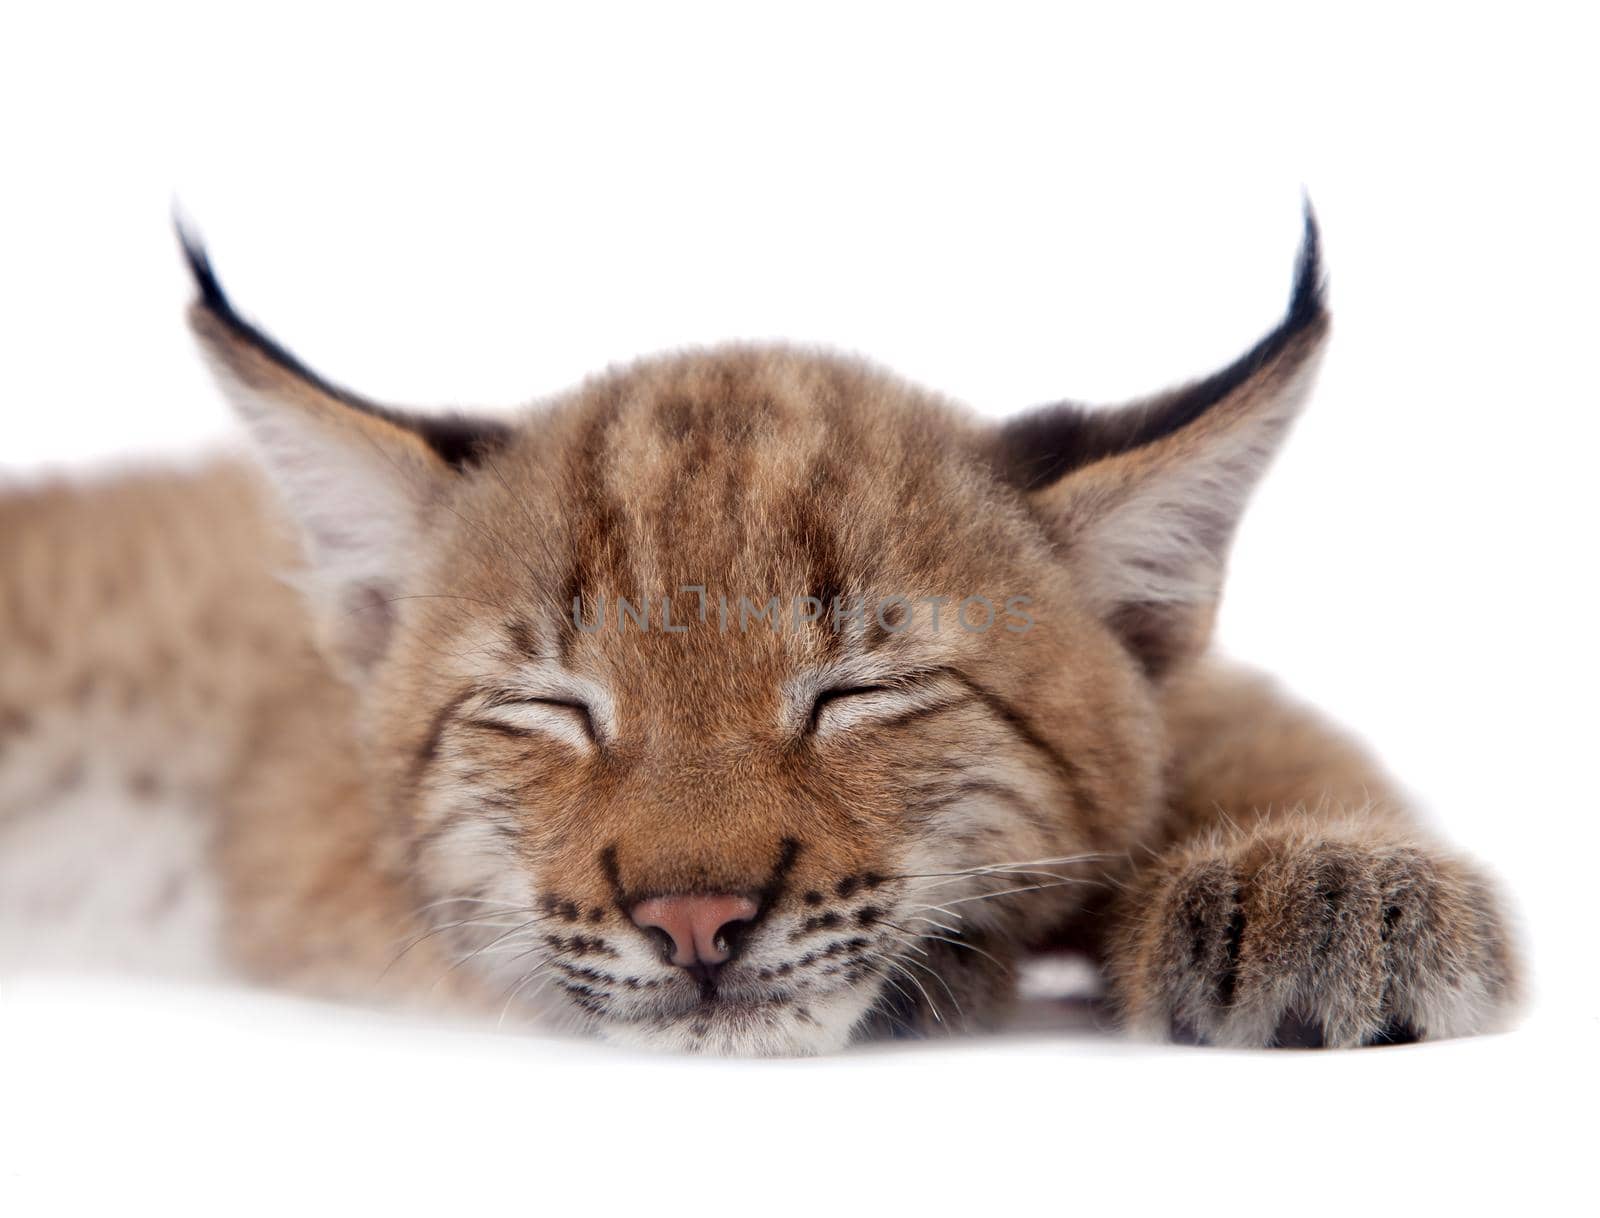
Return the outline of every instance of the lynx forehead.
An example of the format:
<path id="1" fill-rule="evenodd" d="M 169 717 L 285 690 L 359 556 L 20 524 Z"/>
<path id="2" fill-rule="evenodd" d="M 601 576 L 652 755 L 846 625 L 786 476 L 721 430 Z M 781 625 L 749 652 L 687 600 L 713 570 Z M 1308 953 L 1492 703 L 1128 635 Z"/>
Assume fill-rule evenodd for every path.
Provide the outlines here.
<path id="1" fill-rule="evenodd" d="M 869 1037 L 986 1027 L 1003 1020 L 1019 961 L 1036 949 L 1071 943 L 1102 963 L 1118 1010 L 1139 1031 L 1235 1044 L 1357 1044 L 1476 1031 L 1504 1017 L 1514 993 L 1514 966 L 1495 899 L 1479 873 L 1420 838 L 1371 762 L 1305 712 L 1204 658 L 1229 546 L 1245 501 L 1303 403 L 1328 330 L 1316 227 L 1309 215 L 1289 306 L 1280 325 L 1220 373 L 1117 410 L 1051 405 L 997 425 L 858 360 L 784 346 L 727 346 L 618 367 L 511 419 L 415 414 L 372 403 L 317 376 L 233 309 L 197 241 L 183 239 L 199 291 L 190 320 L 223 386 L 255 434 L 272 491 L 232 468 L 8 504 L 7 625 L 55 657 L 0 690 L 0 730 L 69 739 L 84 711 L 61 692 L 114 671 L 123 730 L 101 728 L 97 775 L 135 764 L 183 823 L 181 872 L 203 858 L 213 949 L 236 971 L 321 992 L 451 1002 L 504 1020 L 578 1025 L 620 1042 L 707 1052 L 815 1053 Z M 37 589 L 64 586 L 60 562 L 116 587 L 117 629 L 78 633 Z M 92 541 L 112 516 L 135 538 L 161 538 L 162 561 L 124 562 Z M 170 776 L 134 740 L 178 740 L 204 764 Z M 3 754 L 0 790 L 64 792 L 12 777 Z"/>

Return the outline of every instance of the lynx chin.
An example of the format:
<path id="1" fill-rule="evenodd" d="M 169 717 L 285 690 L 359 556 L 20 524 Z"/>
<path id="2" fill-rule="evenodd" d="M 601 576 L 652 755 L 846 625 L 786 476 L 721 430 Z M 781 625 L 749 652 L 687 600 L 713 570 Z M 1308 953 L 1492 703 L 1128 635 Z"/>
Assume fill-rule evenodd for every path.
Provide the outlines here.
<path id="1" fill-rule="evenodd" d="M 801 348 L 735 345 L 642 359 L 506 418 L 400 411 L 324 380 L 234 309 L 196 238 L 180 233 L 197 291 L 189 322 L 260 459 L 7 490 L 0 506 L 0 959 L 10 968 L 54 958 L 250 979 L 326 996 L 448 1008 L 511 1024 L 583 1029 L 624 1044 L 721 1054 L 819 1054 L 871 1037 L 969 1032 L 1002 1022 L 1027 954 L 1071 944 L 1102 968 L 1112 1009 L 1134 1034 L 1233 1046 L 1358 1045 L 1471 1034 L 1503 1025 L 1514 1006 L 1517 971 L 1505 915 L 1485 874 L 1429 837 L 1363 751 L 1264 682 L 1206 658 L 1230 543 L 1246 501 L 1306 400 L 1329 331 L 1316 226 L 1310 214 L 1282 323 L 1222 371 L 1115 409 L 1053 404 L 996 424 L 861 361 Z M 622 603 L 655 611 L 669 598 L 669 627 L 584 629 Z M 717 628 L 708 604 L 778 608 L 780 618 Z M 958 608 L 988 602 L 993 628 L 953 628 Z"/>

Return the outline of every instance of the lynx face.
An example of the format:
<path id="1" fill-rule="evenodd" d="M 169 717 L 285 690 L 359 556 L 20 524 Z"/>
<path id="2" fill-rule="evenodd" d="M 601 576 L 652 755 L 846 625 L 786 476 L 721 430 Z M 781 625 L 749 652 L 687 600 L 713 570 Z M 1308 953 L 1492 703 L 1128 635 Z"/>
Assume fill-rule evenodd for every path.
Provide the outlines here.
<path id="1" fill-rule="evenodd" d="M 712 1052 L 824 1052 L 868 1032 L 919 1031 L 993 1018 L 1018 955 L 1091 897 L 1108 859 L 1148 836 L 1160 805 L 1163 754 L 1154 696 L 1164 672 L 1204 645 L 1237 512 L 1302 397 L 1325 325 L 1311 224 L 1286 321 L 1231 368 L 1177 392 L 1110 413 L 1056 407 L 995 427 L 858 362 L 798 350 L 730 348 L 658 359 L 609 373 L 509 424 L 406 416 L 327 385 L 232 310 L 197 245 L 187 247 L 201 290 L 191 320 L 305 532 L 306 585 L 330 659 L 358 690 L 375 796 L 398 827 L 426 925 L 513 1012 L 566 1016 L 615 1040 Z"/>

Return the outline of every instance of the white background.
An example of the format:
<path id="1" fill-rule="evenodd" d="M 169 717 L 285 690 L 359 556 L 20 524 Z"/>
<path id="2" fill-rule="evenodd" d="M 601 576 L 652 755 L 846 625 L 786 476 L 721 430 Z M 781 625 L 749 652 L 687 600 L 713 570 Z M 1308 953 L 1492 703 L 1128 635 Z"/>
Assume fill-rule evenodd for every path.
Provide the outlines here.
<path id="1" fill-rule="evenodd" d="M 262 995 L 215 995 L 43 977 L 7 981 L 0 1004 L 0 1196 L 19 1194 L 11 1213 L 329 1209 L 333 1200 L 455 1213 L 666 1211 L 867 1213 L 1054 1210 L 1380 1213 L 1406 1206 L 1591 1206 L 1598 998 L 1590 875 L 1594 863 L 1596 302 L 1593 45 L 1579 6 L 1262 8 L 806 6 L 437 8 L 38 6 L 9 11 L 0 30 L 0 477 L 194 453 L 233 434 L 180 325 L 186 291 L 166 222 L 174 195 L 198 223 L 237 302 L 320 370 L 380 399 L 511 407 L 641 351 L 731 337 L 782 337 L 856 349 L 993 414 L 1064 396 L 1115 401 L 1224 364 L 1274 321 L 1287 290 L 1304 185 L 1324 224 L 1337 330 L 1321 389 L 1243 529 L 1220 631 L 1225 649 L 1275 672 L 1370 739 L 1456 842 L 1492 863 L 1514 893 L 1536 971 L 1529 1017 L 1507 1037 L 1342 1055 L 1134 1048 L 1046 1010 L 1045 1030 L 985 1044 L 858 1053 L 826 1062 L 727 1063 L 627 1057 L 596 1046 L 428 1029 Z"/>

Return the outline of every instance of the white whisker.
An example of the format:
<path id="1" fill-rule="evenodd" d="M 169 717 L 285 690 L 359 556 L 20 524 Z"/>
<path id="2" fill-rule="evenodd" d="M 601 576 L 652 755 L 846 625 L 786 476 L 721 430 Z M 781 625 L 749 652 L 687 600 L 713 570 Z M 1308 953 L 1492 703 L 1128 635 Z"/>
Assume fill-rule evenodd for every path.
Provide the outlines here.
<path id="1" fill-rule="evenodd" d="M 943 1023 L 942 1015 L 925 988 L 917 978 L 904 968 L 902 961 L 892 957 L 885 956 L 880 958 L 885 965 L 895 970 L 900 975 L 912 983 L 922 995 L 935 1021 Z"/>

